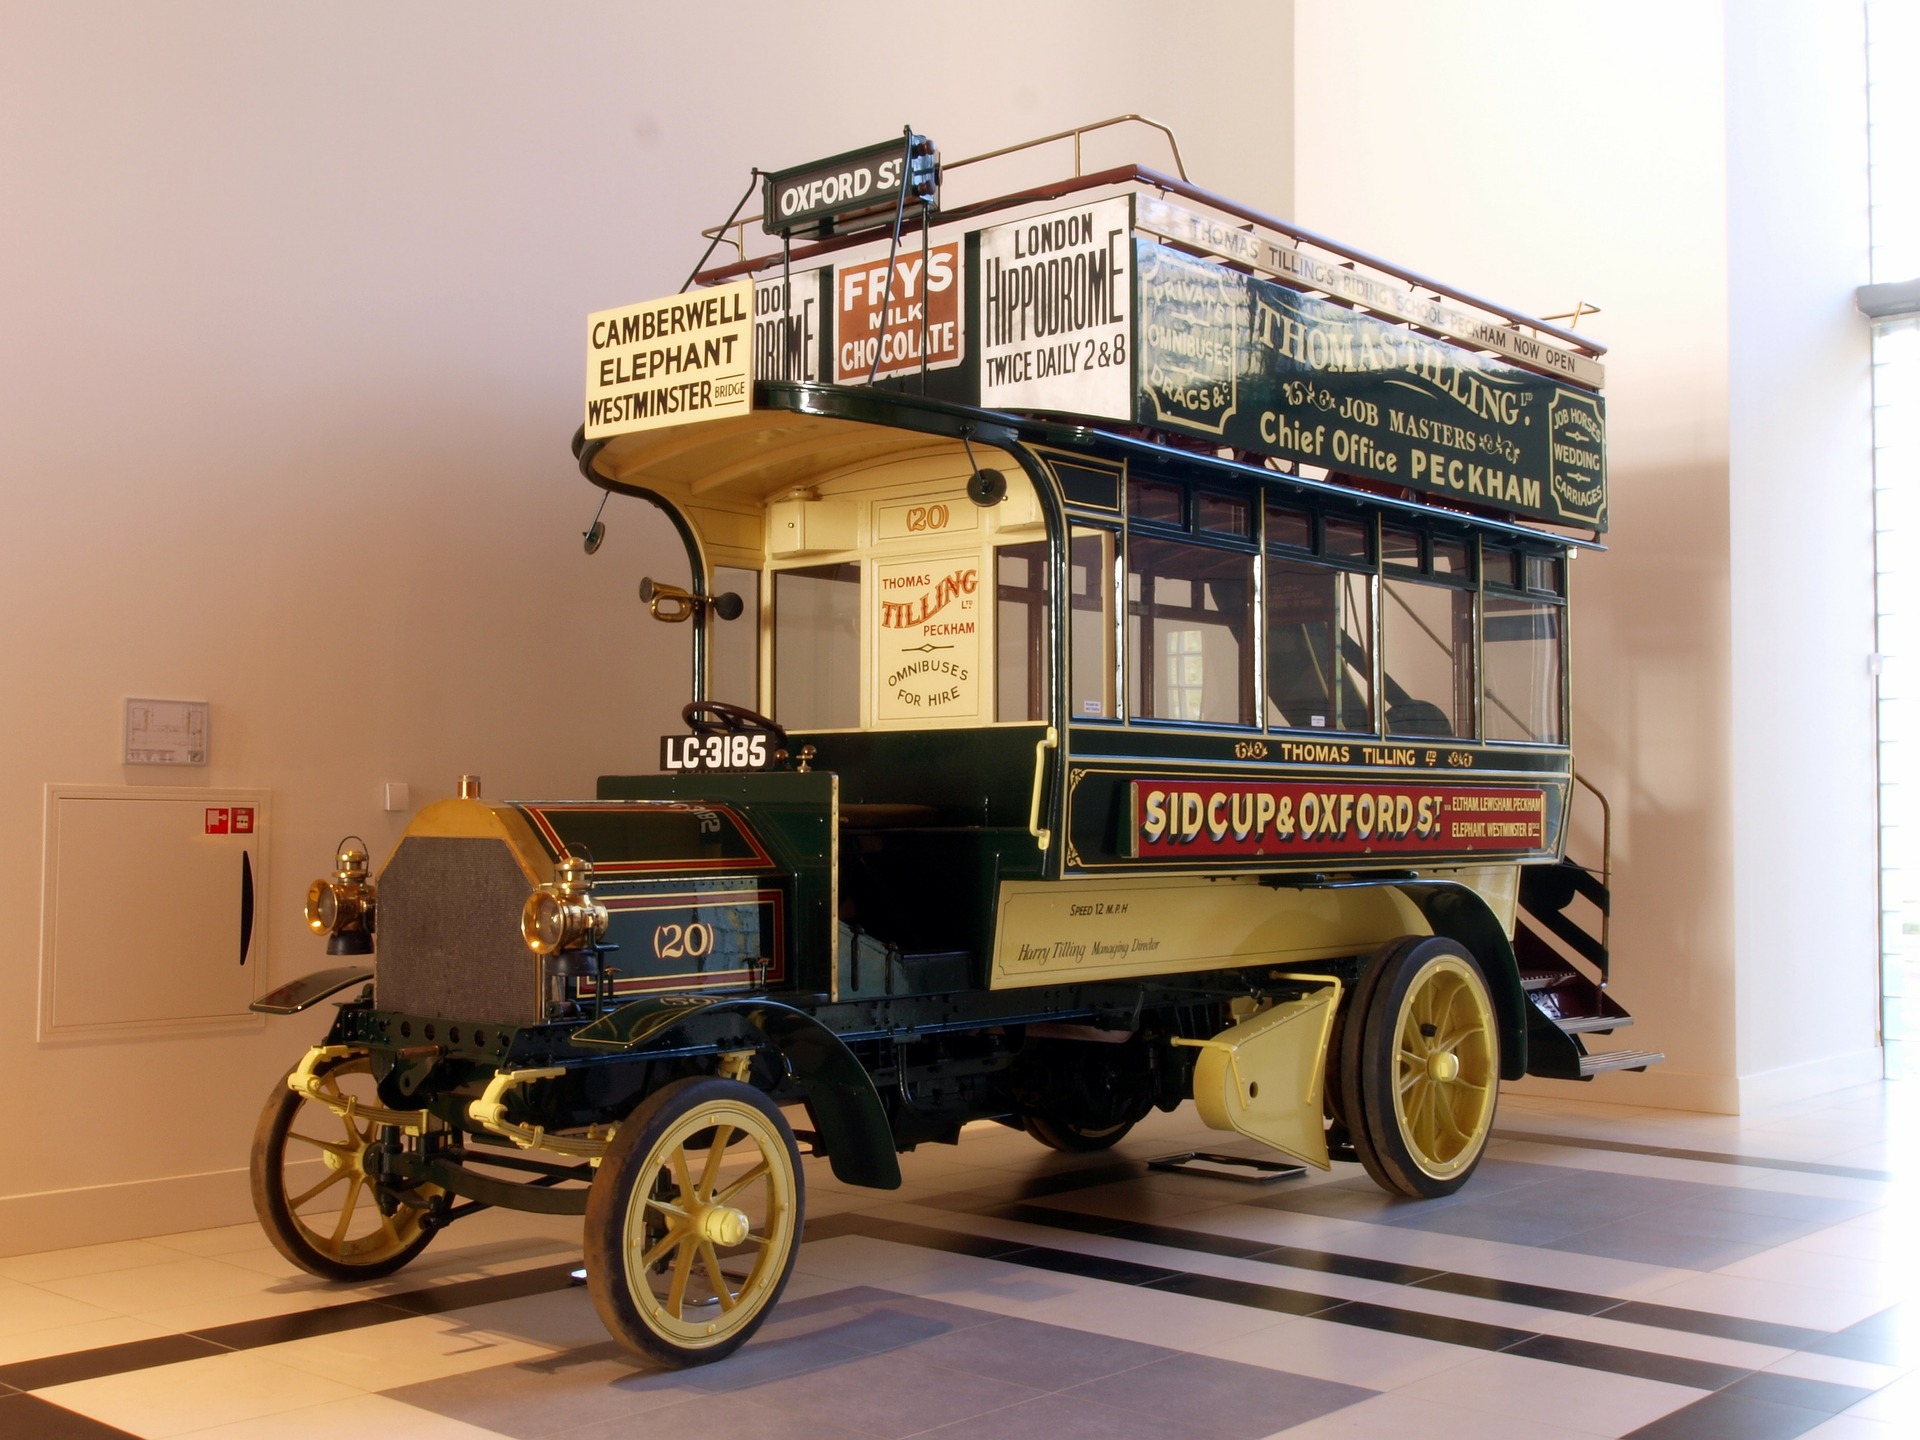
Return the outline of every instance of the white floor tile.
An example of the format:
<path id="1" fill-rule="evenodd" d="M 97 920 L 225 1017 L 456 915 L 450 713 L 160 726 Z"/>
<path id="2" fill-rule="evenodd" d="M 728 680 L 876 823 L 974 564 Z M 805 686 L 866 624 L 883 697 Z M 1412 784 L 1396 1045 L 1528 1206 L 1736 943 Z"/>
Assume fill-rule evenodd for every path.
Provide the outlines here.
<path id="1" fill-rule="evenodd" d="M 252 1353 L 233 1353 L 63 1385 L 37 1392 L 48 1401 L 151 1440 L 239 1422 L 258 1423 L 265 1417 L 355 1396 L 366 1387 L 344 1383 L 278 1364 Z M 255 1433 L 269 1433 L 263 1424 Z"/>
<path id="2" fill-rule="evenodd" d="M 1408 1390 L 1425 1403 L 1439 1403 L 1498 1416 L 1552 1416 L 1557 1423 L 1598 1436 L 1619 1436 L 1700 1398 L 1708 1392 L 1641 1378 L 1567 1366 L 1515 1355 L 1495 1353 L 1482 1355 L 1411 1384 Z"/>

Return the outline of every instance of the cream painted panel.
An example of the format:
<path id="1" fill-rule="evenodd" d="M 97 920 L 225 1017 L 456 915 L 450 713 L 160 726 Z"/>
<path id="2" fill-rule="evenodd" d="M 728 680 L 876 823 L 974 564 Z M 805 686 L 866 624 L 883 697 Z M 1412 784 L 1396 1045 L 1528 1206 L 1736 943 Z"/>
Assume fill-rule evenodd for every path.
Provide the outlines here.
<path id="1" fill-rule="evenodd" d="M 1365 952 L 1398 935 L 1430 933 L 1431 928 L 1412 902 L 1391 887 L 1319 890 L 1273 889 L 1254 879 L 1211 880 L 1204 877 L 1138 877 L 1125 880 L 1082 883 L 1004 881 L 999 897 L 991 982 L 996 989 L 1319 960 Z"/>

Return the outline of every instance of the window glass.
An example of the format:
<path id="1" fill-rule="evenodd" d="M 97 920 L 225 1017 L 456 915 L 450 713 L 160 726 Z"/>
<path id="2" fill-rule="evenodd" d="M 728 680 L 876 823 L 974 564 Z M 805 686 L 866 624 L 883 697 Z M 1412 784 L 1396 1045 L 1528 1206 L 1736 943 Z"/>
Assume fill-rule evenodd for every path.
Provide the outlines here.
<path id="1" fill-rule="evenodd" d="M 995 551 L 996 599 L 996 718 L 1002 722 L 1045 719 L 1050 648 L 1047 608 L 1047 542 L 1038 541 L 1000 547 Z"/>
<path id="2" fill-rule="evenodd" d="M 1529 741 L 1563 744 L 1561 702 L 1562 608 L 1555 605 L 1490 594 L 1484 599 L 1485 734 L 1488 740 Z"/>
<path id="3" fill-rule="evenodd" d="M 1467 577 L 1471 576 L 1470 542 L 1464 538 L 1435 535 L 1432 540 L 1432 569 L 1434 574 Z"/>
<path id="4" fill-rule="evenodd" d="M 1333 557 L 1364 561 L 1371 560 L 1370 524 L 1362 520 L 1328 517 L 1323 522 L 1324 554 Z"/>
<path id="5" fill-rule="evenodd" d="M 1072 533 L 1069 550 L 1071 662 L 1069 680 L 1070 715 L 1083 718 L 1116 718 L 1114 693 L 1115 659 L 1112 605 L 1115 536 L 1099 529 L 1077 528 Z"/>
<path id="6" fill-rule="evenodd" d="M 1129 513 L 1136 518 L 1171 525 L 1184 525 L 1184 488 L 1177 484 L 1132 478 L 1129 483 Z"/>
<path id="7" fill-rule="evenodd" d="M 1371 731 L 1371 575 L 1288 560 L 1267 560 L 1267 712 L 1269 724 L 1290 728 Z"/>
<path id="8" fill-rule="evenodd" d="M 1419 569 L 1421 564 L 1421 537 L 1418 532 L 1400 529 L 1392 526 L 1382 526 L 1382 557 L 1385 564 L 1391 566 Z"/>
<path id="9" fill-rule="evenodd" d="M 1484 544 L 1482 553 L 1486 582 L 1491 585 L 1517 589 L 1521 586 L 1520 556 L 1513 550 Z"/>
<path id="10" fill-rule="evenodd" d="M 1557 594 L 1565 594 L 1563 563 L 1557 556 L 1527 555 L 1525 559 L 1526 581 L 1527 588 Z"/>
<path id="11" fill-rule="evenodd" d="M 1252 538 L 1252 511 L 1250 503 L 1246 499 L 1203 491 L 1198 491 L 1195 497 L 1195 523 L 1198 530 L 1247 538 Z"/>
<path id="12" fill-rule="evenodd" d="M 1266 510 L 1267 544 L 1310 550 L 1313 542 L 1313 529 L 1312 516 L 1309 512 L 1269 503 Z"/>
<path id="13" fill-rule="evenodd" d="M 1128 686 L 1131 713 L 1139 717 L 1244 724 L 1254 724 L 1251 632 L 1252 556 L 1179 542 L 1134 537 L 1128 545 Z"/>
<path id="14" fill-rule="evenodd" d="M 1382 585 L 1382 653 L 1388 734 L 1470 737 L 1472 730 L 1473 591 L 1390 577 Z"/>
<path id="15" fill-rule="evenodd" d="M 715 567 L 713 587 L 714 594 L 738 593 L 743 603 L 742 614 L 730 621 L 714 617 L 709 634 L 709 658 L 708 695 L 713 699 L 759 709 L 759 683 L 758 650 L 760 597 L 759 572 L 731 567 Z"/>
<path id="16" fill-rule="evenodd" d="M 859 724 L 859 657 L 860 565 L 834 564 L 778 571 L 774 578 L 774 660 L 775 718 L 787 729 L 848 728 Z"/>

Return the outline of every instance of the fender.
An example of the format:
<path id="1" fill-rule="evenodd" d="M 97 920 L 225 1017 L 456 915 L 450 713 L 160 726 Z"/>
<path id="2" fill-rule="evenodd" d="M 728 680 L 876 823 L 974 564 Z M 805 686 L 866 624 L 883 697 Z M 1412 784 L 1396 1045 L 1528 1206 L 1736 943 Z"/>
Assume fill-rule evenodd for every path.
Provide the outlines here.
<path id="1" fill-rule="evenodd" d="M 1535 1008 L 1527 1001 L 1510 939 L 1484 899 L 1470 887 L 1455 881 L 1400 881 L 1395 886 L 1418 907 L 1436 934 L 1455 940 L 1471 952 L 1481 965 L 1500 1024 L 1502 1079 L 1517 1080 L 1528 1074 L 1529 1044 L 1536 1032 L 1528 1025 Z"/>
<path id="2" fill-rule="evenodd" d="M 351 985 L 370 981 L 374 974 L 373 968 L 364 966 L 343 966 L 312 973 L 276 988 L 250 1005 L 251 1010 L 264 1014 L 289 1015 L 298 1013 Z"/>
<path id="3" fill-rule="evenodd" d="M 806 1102 L 835 1177 L 848 1184 L 897 1190 L 902 1180 L 887 1114 L 866 1070 L 839 1037 L 806 1012 L 765 998 L 668 995 L 632 1001 L 573 1033 L 572 1044 L 589 1048 L 630 1053 L 643 1051 L 651 1041 L 690 1022 L 726 1017 L 744 1020 L 781 1056 L 806 1090 Z"/>

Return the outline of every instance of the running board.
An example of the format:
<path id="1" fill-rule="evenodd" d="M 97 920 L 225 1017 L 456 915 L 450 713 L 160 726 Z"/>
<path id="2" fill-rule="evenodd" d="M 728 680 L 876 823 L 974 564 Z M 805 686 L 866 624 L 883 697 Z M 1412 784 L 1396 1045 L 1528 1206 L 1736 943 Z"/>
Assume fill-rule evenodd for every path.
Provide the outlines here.
<path id="1" fill-rule="evenodd" d="M 1643 1070 L 1665 1059 L 1664 1052 L 1622 1050 L 1582 1055 L 1579 1060 L 1580 1078 L 1587 1078 L 1599 1073 L 1626 1070 Z"/>

